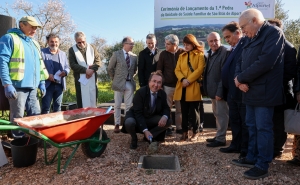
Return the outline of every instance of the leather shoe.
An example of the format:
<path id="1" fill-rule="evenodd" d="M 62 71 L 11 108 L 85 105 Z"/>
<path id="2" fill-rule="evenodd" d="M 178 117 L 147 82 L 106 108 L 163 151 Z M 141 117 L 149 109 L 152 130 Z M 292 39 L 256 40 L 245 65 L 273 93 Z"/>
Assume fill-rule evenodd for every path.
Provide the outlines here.
<path id="1" fill-rule="evenodd" d="M 119 133 L 120 132 L 119 125 L 115 125 L 114 131 L 115 133 Z"/>
<path id="2" fill-rule="evenodd" d="M 137 147 L 137 141 L 132 141 L 130 145 L 130 149 L 136 149 Z"/>
<path id="3" fill-rule="evenodd" d="M 226 145 L 226 142 L 222 142 L 215 140 L 215 141 L 210 143 L 205 146 L 209 147 L 213 147 L 224 146 Z"/>
<path id="4" fill-rule="evenodd" d="M 205 140 L 208 142 L 214 142 L 216 138 L 215 137 L 213 138 L 209 138 Z"/>
<path id="5" fill-rule="evenodd" d="M 221 151 L 219 152 L 228 153 L 240 153 L 240 151 L 234 148 L 229 146 L 230 147 L 222 148 L 218 149 Z"/>

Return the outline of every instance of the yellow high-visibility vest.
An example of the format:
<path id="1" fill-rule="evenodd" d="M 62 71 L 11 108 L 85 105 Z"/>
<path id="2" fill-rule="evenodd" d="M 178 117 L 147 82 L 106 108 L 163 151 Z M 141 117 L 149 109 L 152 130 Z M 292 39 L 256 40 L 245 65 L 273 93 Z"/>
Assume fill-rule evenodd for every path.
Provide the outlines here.
<path id="1" fill-rule="evenodd" d="M 15 33 L 9 33 L 12 37 L 14 44 L 14 48 L 13 53 L 10 60 L 9 67 L 9 72 L 11 80 L 15 80 L 19 81 L 23 79 L 24 77 L 25 66 L 24 55 L 25 57 L 24 51 L 24 47 L 22 42 L 18 35 Z M 39 54 L 40 64 L 40 80 L 44 80 L 48 79 L 49 75 L 47 70 L 44 64 L 40 51 L 40 47 L 38 43 L 34 40 L 32 40 L 34 44 L 37 49 Z"/>

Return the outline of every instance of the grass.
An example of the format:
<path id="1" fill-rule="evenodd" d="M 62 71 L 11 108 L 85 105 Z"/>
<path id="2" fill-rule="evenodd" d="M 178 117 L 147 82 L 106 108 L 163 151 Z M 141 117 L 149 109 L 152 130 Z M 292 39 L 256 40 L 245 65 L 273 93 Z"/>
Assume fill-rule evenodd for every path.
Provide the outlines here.
<path id="1" fill-rule="evenodd" d="M 114 93 L 111 89 L 111 83 L 109 82 L 100 82 L 102 83 L 98 83 L 98 97 L 97 104 L 102 103 L 110 101 L 114 99 Z M 68 87 L 67 91 L 64 92 L 63 98 L 63 102 L 76 102 L 76 95 L 75 86 L 71 86 L 73 87 Z"/>

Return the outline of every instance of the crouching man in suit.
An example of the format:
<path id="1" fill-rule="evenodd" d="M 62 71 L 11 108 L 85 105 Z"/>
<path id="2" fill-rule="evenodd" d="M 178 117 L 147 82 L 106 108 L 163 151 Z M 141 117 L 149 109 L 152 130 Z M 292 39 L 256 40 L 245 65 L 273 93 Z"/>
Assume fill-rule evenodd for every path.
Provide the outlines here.
<path id="1" fill-rule="evenodd" d="M 167 128 L 171 125 L 170 113 L 170 109 L 167 103 L 167 97 L 165 92 L 161 89 L 163 81 L 163 77 L 161 73 L 157 72 L 152 72 L 149 78 L 148 86 L 141 87 L 139 90 L 137 90 L 133 99 L 133 105 L 130 109 L 126 114 L 124 125 L 122 128 L 122 133 L 129 133 L 131 136 L 131 140 L 130 149 L 137 149 L 137 143 L 138 139 L 136 133 L 144 133 L 144 137 L 149 140 L 156 141 L 163 141 L 165 136 L 165 132 Z"/>

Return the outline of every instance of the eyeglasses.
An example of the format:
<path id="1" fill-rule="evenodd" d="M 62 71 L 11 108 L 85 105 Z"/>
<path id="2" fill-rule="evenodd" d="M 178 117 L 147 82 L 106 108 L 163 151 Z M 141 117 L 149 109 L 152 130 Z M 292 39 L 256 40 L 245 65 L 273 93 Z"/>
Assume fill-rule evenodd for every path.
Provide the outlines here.
<path id="1" fill-rule="evenodd" d="M 134 43 L 124 43 L 129 45 L 131 46 L 134 46 L 136 44 Z"/>
<path id="2" fill-rule="evenodd" d="M 241 30 L 244 30 L 245 28 L 252 20 L 250 19 L 247 23 L 242 26 L 240 26 Z"/>

